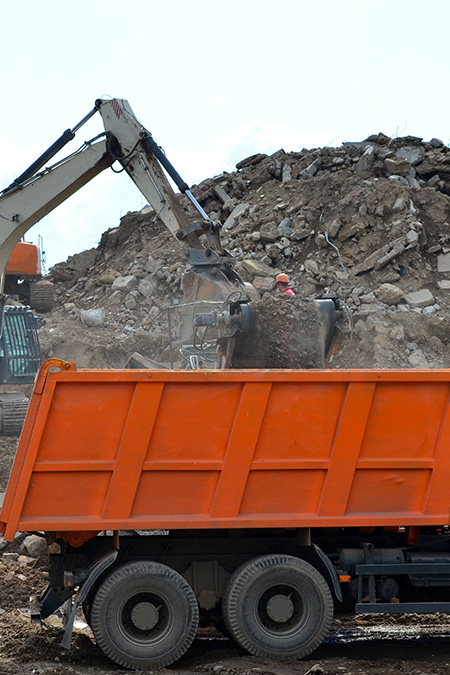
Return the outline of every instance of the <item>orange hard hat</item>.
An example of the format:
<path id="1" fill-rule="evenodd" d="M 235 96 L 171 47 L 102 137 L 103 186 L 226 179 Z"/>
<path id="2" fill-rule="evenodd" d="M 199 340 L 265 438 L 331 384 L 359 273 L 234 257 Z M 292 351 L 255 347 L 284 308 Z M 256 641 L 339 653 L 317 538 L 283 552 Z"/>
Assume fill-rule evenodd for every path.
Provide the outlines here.
<path id="1" fill-rule="evenodd" d="M 287 275 L 283 273 L 281 273 L 277 275 L 275 282 L 276 283 L 282 282 L 283 283 L 289 283 L 289 279 Z"/>

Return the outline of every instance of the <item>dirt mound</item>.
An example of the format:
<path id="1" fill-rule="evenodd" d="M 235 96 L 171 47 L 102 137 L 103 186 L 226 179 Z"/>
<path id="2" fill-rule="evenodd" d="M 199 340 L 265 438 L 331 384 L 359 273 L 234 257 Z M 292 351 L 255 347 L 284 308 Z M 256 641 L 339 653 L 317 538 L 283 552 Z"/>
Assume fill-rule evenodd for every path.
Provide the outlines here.
<path id="1" fill-rule="evenodd" d="M 354 315 L 355 330 L 350 338 L 342 339 L 339 351 L 329 362 L 330 368 L 351 365 L 362 367 L 446 367 L 450 364 L 447 343 L 450 297 L 450 149 L 437 139 L 426 142 L 411 136 L 393 139 L 378 133 L 361 142 L 346 143 L 341 147 L 255 155 L 237 164 L 237 171 L 206 180 L 191 189 L 211 218 L 221 221 L 223 244 L 236 258 L 236 269 L 245 281 L 252 283 L 264 298 L 272 294 L 277 271 L 287 272 L 298 298 L 312 299 L 325 292 L 337 293 Z M 45 317 L 47 325 L 41 330 L 44 355 L 76 360 L 81 366 L 120 367 L 135 350 L 162 363 L 169 363 L 167 309 L 182 298 L 181 280 L 186 264 L 182 247 L 147 206 L 141 212 L 124 215 L 119 226 L 105 232 L 97 249 L 88 250 L 51 269 L 57 292 L 57 308 Z M 266 363 L 269 352 L 275 357 L 270 366 L 306 367 L 293 349 L 288 359 L 277 356 L 277 344 L 259 346 Z M 286 334 L 278 315 L 261 310 L 266 321 L 276 321 L 269 334 Z M 178 197 L 193 223 L 197 218 L 196 211 L 182 194 Z M 284 349 L 295 342 L 298 333 L 288 331 L 287 340 L 280 341 Z M 299 326 L 309 324 L 306 316 Z"/>

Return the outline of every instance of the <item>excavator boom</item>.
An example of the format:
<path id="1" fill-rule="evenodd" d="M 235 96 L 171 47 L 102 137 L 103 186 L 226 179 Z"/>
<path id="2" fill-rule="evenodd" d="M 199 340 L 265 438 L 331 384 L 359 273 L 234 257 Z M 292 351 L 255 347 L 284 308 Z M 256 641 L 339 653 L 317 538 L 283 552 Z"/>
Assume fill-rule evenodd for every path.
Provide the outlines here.
<path id="1" fill-rule="evenodd" d="M 220 223 L 212 222 L 147 129 L 138 121 L 127 101 L 120 99 L 97 99 L 94 108 L 74 127 L 65 131 L 60 138 L 0 194 L 0 271 L 1 289 L 3 293 L 5 269 L 14 247 L 32 226 L 101 172 L 118 161 L 151 205 L 155 212 L 186 252 L 189 269 L 184 278 L 184 304 L 188 307 L 182 319 L 181 342 L 189 338 L 198 301 L 205 300 L 223 302 L 225 312 L 217 326 L 223 327 L 225 318 L 230 314 L 227 299 L 238 291 L 239 303 L 234 295 L 233 327 L 219 328 L 218 337 L 224 336 L 226 353 L 230 353 L 230 340 L 240 330 L 238 318 L 242 304 L 249 302 L 244 285 L 234 270 L 234 257 L 223 249 L 220 240 Z M 49 167 L 45 165 L 72 139 L 83 124 L 98 111 L 102 117 L 104 130 L 100 135 L 85 144 L 77 151 Z M 166 172 L 196 208 L 199 218 L 198 222 L 192 223 L 183 209 L 166 176 Z"/>

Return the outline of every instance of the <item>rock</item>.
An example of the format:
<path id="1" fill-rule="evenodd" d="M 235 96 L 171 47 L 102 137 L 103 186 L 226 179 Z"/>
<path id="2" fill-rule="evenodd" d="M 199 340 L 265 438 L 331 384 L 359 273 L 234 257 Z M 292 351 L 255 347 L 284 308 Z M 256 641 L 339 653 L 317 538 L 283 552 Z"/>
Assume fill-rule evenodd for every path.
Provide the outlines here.
<path id="1" fill-rule="evenodd" d="M 391 305 L 395 305 L 399 303 L 404 297 L 404 292 L 398 287 L 394 285 L 389 283 L 385 283 L 378 288 L 375 293 L 378 299 L 386 304 Z"/>
<path id="2" fill-rule="evenodd" d="M 156 305 L 152 307 L 149 312 L 149 316 L 151 319 L 155 319 L 159 317 L 160 313 L 160 310 Z"/>
<path id="3" fill-rule="evenodd" d="M 92 327 L 99 326 L 104 324 L 105 316 L 105 310 L 102 308 L 96 308 L 98 309 L 80 310 L 80 320 L 87 325 Z"/>
<path id="4" fill-rule="evenodd" d="M 137 277 L 133 275 L 128 275 L 126 276 L 118 276 L 112 284 L 111 289 L 114 291 L 128 292 L 135 289 L 137 287 L 138 281 Z"/>
<path id="5" fill-rule="evenodd" d="M 438 287 L 442 290 L 450 290 L 450 280 L 441 280 L 437 282 Z"/>
<path id="6" fill-rule="evenodd" d="M 359 296 L 359 300 L 364 303 L 366 304 L 370 304 L 374 302 L 375 302 L 375 294 L 372 292 L 368 292 L 370 293 L 364 294 Z"/>
<path id="7" fill-rule="evenodd" d="M 339 232 L 338 237 L 339 241 L 344 242 L 348 239 L 363 232 L 367 226 L 366 222 L 361 220 L 357 220 L 357 221 L 351 224 L 344 226 Z"/>
<path id="8" fill-rule="evenodd" d="M 406 237 L 401 237 L 389 243 L 390 250 L 379 258 L 374 265 L 374 270 L 379 270 L 391 261 L 400 255 L 404 251 L 406 244 Z"/>
<path id="9" fill-rule="evenodd" d="M 390 332 L 390 337 L 395 340 L 399 341 L 403 340 L 405 335 L 404 332 L 403 326 L 399 325 L 397 325 L 392 328 Z"/>
<path id="10" fill-rule="evenodd" d="M 290 235 L 292 232 L 292 224 L 290 219 L 288 218 L 284 218 L 281 222 L 278 227 L 279 232 L 283 235 Z"/>
<path id="11" fill-rule="evenodd" d="M 310 274 L 315 277 L 319 275 L 320 273 L 320 269 L 319 265 L 315 260 L 309 259 L 307 260 L 306 260 L 304 264 L 306 271 Z"/>
<path id="12" fill-rule="evenodd" d="M 407 232 L 406 236 L 406 240 L 409 245 L 416 244 L 419 239 L 419 235 L 415 230 L 411 230 Z"/>
<path id="13" fill-rule="evenodd" d="M 432 138 L 429 142 L 430 145 L 434 148 L 440 148 L 444 145 L 443 141 L 437 138 Z"/>
<path id="14" fill-rule="evenodd" d="M 214 191 L 217 197 L 221 200 L 224 205 L 232 198 L 230 196 L 222 187 L 218 186 L 214 186 Z"/>
<path id="15" fill-rule="evenodd" d="M 112 271 L 106 271 L 97 278 L 97 282 L 102 285 L 108 285 L 113 284 L 116 278 L 117 274 Z"/>
<path id="16" fill-rule="evenodd" d="M 127 297 L 124 303 L 124 305 L 127 309 L 132 310 L 136 309 L 138 303 L 137 302 L 135 298 L 131 296 L 130 296 L 128 297 Z"/>
<path id="17" fill-rule="evenodd" d="M 288 163 L 284 163 L 283 166 L 281 179 L 283 183 L 290 181 L 292 178 L 292 171 L 291 167 Z"/>
<path id="18" fill-rule="evenodd" d="M 293 231 L 293 232 L 290 237 L 293 241 L 301 241 L 305 239 L 314 234 L 314 230 L 312 230 L 308 228 L 304 228 L 302 229 Z"/>
<path id="19" fill-rule="evenodd" d="M 445 253 L 447 254 L 442 254 L 437 257 L 437 262 L 438 272 L 443 273 L 450 272 L 450 253 Z"/>
<path id="20" fill-rule="evenodd" d="M 236 165 L 236 169 L 239 170 L 245 168 L 254 166 L 258 164 L 267 157 L 267 154 L 258 153 L 251 156 L 240 161 Z"/>
<path id="21" fill-rule="evenodd" d="M 259 261 L 248 259 L 244 259 L 241 264 L 248 274 L 252 277 L 265 277 L 272 276 L 273 278 L 278 274 L 279 270 L 272 268 L 265 264 Z"/>
<path id="22" fill-rule="evenodd" d="M 368 256 L 364 260 L 353 267 L 352 272 L 355 276 L 374 268 L 375 263 L 385 255 L 389 251 L 390 245 L 386 244 L 372 253 Z"/>
<path id="23" fill-rule="evenodd" d="M 143 278 L 138 282 L 137 290 L 147 299 L 153 296 L 156 292 L 156 288 L 154 282 L 147 278 Z"/>
<path id="24" fill-rule="evenodd" d="M 421 290 L 409 293 L 405 295 L 405 300 L 411 308 L 423 308 L 434 304 L 435 300 L 433 295 L 429 289 L 421 289 Z"/>
<path id="25" fill-rule="evenodd" d="M 97 249 L 92 248 L 77 254 L 70 256 L 65 263 L 70 269 L 78 271 L 86 271 L 92 268 L 95 264 L 97 256 Z"/>
<path id="26" fill-rule="evenodd" d="M 29 565 L 31 565 L 35 563 L 35 558 L 33 557 L 28 556 L 24 555 L 19 555 L 17 559 L 17 563 L 22 567 Z"/>
<path id="27" fill-rule="evenodd" d="M 236 224 L 238 219 L 248 211 L 251 206 L 247 203 L 241 203 L 236 206 L 230 214 L 223 225 L 224 230 L 233 228 Z"/>
<path id="28" fill-rule="evenodd" d="M 405 209 L 408 203 L 408 199 L 404 197 L 399 197 L 394 204 L 393 209 L 395 211 L 401 211 Z"/>
<path id="29" fill-rule="evenodd" d="M 355 172 L 363 178 L 368 178 L 371 174 L 372 165 L 375 159 L 375 150 L 374 146 L 370 145 L 365 149 L 363 154 L 359 160 L 355 165 Z"/>
<path id="30" fill-rule="evenodd" d="M 14 562 L 18 560 L 19 554 L 15 552 L 7 552 L 2 554 L 2 560 L 8 562 Z"/>
<path id="31" fill-rule="evenodd" d="M 425 151 L 422 146 L 404 146 L 398 150 L 395 154 L 396 157 L 406 160 L 410 165 L 414 166 L 422 162 L 425 156 Z"/>
<path id="32" fill-rule="evenodd" d="M 47 544 L 46 539 L 37 535 L 28 535 L 23 542 L 23 546 L 31 557 L 36 558 L 47 553 Z"/>
<path id="33" fill-rule="evenodd" d="M 275 224 L 271 225 L 270 224 L 260 229 L 260 239 L 264 242 L 275 242 L 279 238 L 280 234 L 279 230 L 275 226 Z"/>
<path id="34" fill-rule="evenodd" d="M 410 364 L 413 368 L 422 369 L 429 369 L 429 364 L 422 350 L 417 349 L 408 356 L 408 360 Z"/>
<path id="35" fill-rule="evenodd" d="M 269 292 L 273 290 L 275 285 L 273 277 L 258 276 L 253 279 L 252 285 L 261 293 L 265 292 Z"/>
<path id="36" fill-rule="evenodd" d="M 321 166 L 321 158 L 319 157 L 313 161 L 302 173 L 302 175 L 306 176 L 310 176 L 312 177 L 316 175 L 316 174 L 319 170 Z"/>
<path id="37" fill-rule="evenodd" d="M 330 227 L 328 229 L 328 236 L 332 238 L 336 236 L 342 226 L 342 221 L 338 219 L 335 219 L 332 223 Z"/>
<path id="38" fill-rule="evenodd" d="M 402 176 L 406 176 L 410 173 L 411 169 L 411 165 L 406 159 L 402 158 L 388 158 L 384 160 L 385 167 L 387 172 L 391 174 Z"/>

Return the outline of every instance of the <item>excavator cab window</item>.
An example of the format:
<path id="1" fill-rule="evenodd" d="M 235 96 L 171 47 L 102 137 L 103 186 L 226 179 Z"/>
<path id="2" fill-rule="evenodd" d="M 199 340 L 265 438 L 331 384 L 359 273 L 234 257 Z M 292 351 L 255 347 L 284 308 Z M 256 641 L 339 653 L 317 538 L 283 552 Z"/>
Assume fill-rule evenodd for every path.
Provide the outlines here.
<path id="1" fill-rule="evenodd" d="M 5 383 L 27 383 L 33 381 L 41 362 L 40 348 L 37 333 L 37 324 L 34 316 L 28 309 L 20 307 L 6 307 L 4 314 L 3 331 L 0 343 L 0 382 Z"/>

